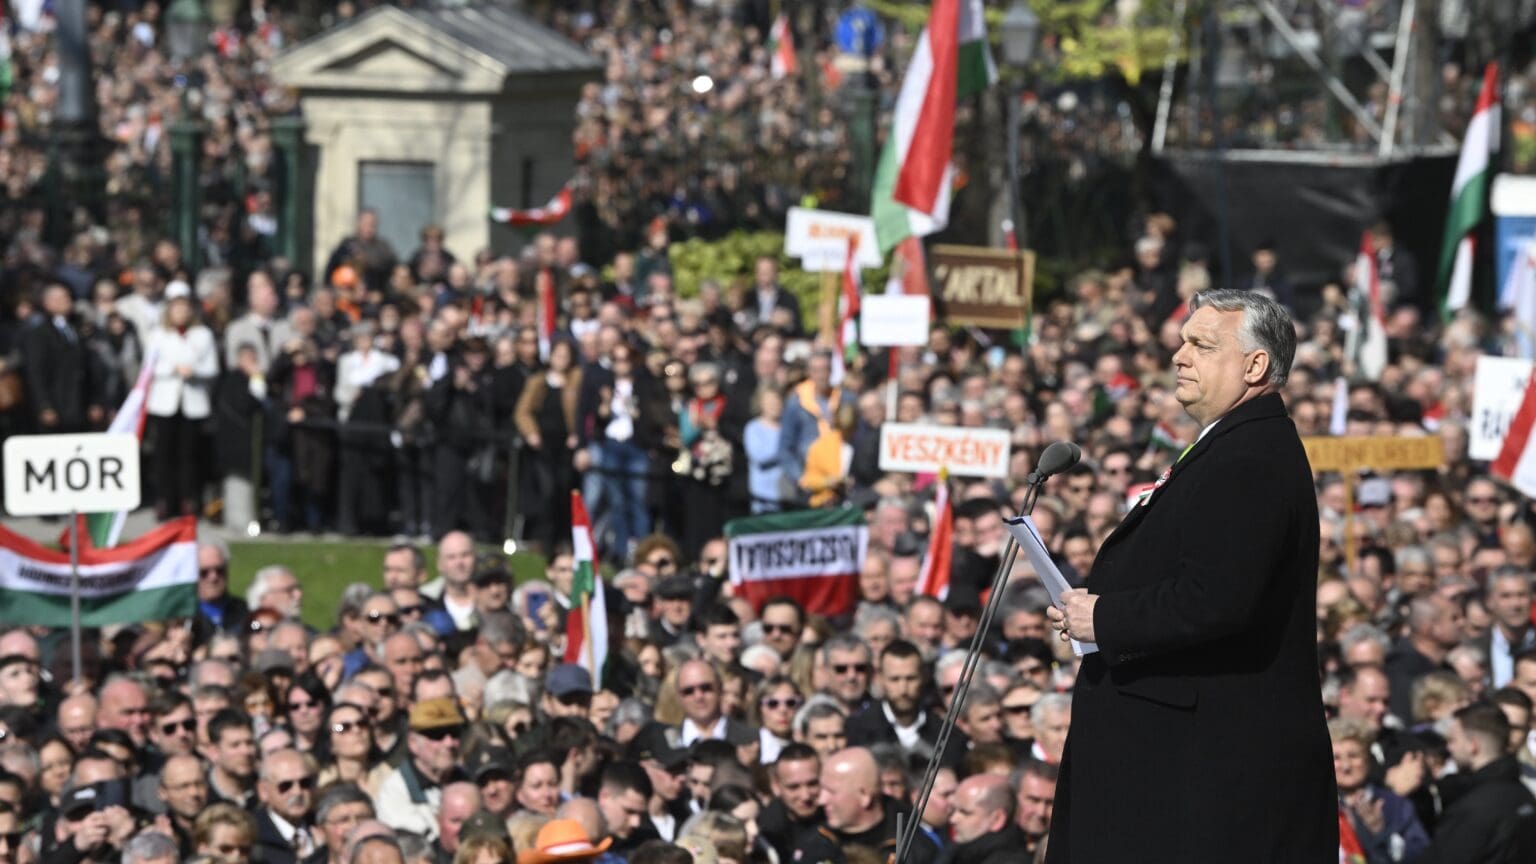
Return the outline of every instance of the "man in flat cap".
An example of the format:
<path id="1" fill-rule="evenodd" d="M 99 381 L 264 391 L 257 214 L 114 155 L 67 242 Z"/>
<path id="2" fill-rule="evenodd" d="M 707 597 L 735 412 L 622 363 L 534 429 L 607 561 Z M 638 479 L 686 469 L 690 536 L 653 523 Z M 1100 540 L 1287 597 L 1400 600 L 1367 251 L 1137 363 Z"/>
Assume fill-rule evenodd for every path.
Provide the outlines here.
<path id="1" fill-rule="evenodd" d="M 456 701 L 450 698 L 432 698 L 415 703 L 409 712 L 407 745 L 408 757 L 384 778 L 376 798 L 377 810 L 384 822 L 394 829 L 415 832 L 435 842 L 438 835 L 437 812 L 442 805 L 442 787 L 460 779 L 459 746 L 467 721 Z"/>

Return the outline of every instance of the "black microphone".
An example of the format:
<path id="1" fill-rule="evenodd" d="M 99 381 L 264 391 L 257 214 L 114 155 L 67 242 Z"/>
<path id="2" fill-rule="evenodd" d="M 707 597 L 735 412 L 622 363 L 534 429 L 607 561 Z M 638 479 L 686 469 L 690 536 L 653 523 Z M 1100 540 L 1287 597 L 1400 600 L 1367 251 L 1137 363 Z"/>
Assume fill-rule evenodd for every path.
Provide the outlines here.
<path id="1" fill-rule="evenodd" d="M 1080 461 L 1082 454 L 1081 448 L 1073 442 L 1059 441 L 1051 444 L 1044 450 L 1035 469 L 1026 478 L 1026 484 L 1039 487 L 1047 478 L 1064 472 L 1074 466 Z"/>

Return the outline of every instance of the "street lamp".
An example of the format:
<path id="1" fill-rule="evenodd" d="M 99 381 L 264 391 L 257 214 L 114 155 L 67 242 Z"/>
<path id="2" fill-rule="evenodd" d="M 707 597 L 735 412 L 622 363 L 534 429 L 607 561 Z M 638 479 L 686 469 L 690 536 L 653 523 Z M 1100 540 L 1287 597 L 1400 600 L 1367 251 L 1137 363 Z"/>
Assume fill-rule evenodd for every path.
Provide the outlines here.
<path id="1" fill-rule="evenodd" d="M 202 53 L 207 46 L 211 23 L 210 17 L 200 0 L 173 0 L 165 12 L 170 53 L 172 58 L 179 61 L 194 58 Z"/>
<path id="2" fill-rule="evenodd" d="M 1021 252 L 1025 247 L 1025 228 L 1020 181 L 1019 103 L 1021 99 L 1023 79 L 1037 52 L 1041 31 L 1040 20 L 1024 0 L 1014 0 L 1004 16 L 1001 27 L 1001 43 L 1005 63 L 1019 71 L 1018 75 L 1012 76 L 1006 92 L 1007 104 L 1006 120 L 1008 153 L 1006 162 L 1009 191 L 1009 218 L 1013 225 L 1014 244 Z"/>
<path id="3" fill-rule="evenodd" d="M 1004 59 L 1007 64 L 1014 67 L 1025 67 L 1033 61 L 1037 49 L 1040 36 L 1040 23 L 1039 19 L 1024 0 L 1014 0 L 1005 14 L 1001 26 L 1001 37 Z"/>

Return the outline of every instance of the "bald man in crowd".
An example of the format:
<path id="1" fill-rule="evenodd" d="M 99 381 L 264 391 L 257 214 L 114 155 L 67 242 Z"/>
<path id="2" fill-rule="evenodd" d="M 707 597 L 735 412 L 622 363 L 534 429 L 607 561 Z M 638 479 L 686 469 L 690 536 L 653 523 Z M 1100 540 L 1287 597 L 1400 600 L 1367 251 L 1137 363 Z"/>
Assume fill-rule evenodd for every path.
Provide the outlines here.
<path id="1" fill-rule="evenodd" d="M 990 774 L 979 774 L 962 781 L 953 793 L 950 824 L 955 845 L 947 852 L 953 864 L 1009 864 L 1018 860 L 1020 852 L 1028 845 L 1024 832 L 1014 821 L 1015 799 L 1006 777 Z"/>
<path id="2" fill-rule="evenodd" d="M 825 814 L 825 825 L 803 832 L 795 844 L 794 861 L 846 864 L 848 847 L 863 847 L 883 861 L 897 851 L 897 813 L 909 813 L 905 806 L 881 792 L 878 763 L 868 749 L 852 746 L 830 756 L 822 767 L 820 801 Z M 919 834 L 914 838 L 910 856 L 903 859 L 904 864 L 933 864 L 939 849 L 926 837 Z"/>
<path id="3" fill-rule="evenodd" d="M 95 730 L 98 710 L 97 698 L 87 692 L 66 698 L 60 703 L 57 712 L 57 727 L 60 734 L 77 754 L 85 750 L 92 734 Z"/>

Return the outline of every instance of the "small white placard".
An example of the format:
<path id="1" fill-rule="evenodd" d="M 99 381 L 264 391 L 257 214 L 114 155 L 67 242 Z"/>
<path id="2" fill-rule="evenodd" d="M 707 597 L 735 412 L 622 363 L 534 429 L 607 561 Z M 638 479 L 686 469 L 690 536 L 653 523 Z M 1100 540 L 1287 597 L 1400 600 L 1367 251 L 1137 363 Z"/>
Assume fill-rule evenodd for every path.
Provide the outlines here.
<path id="1" fill-rule="evenodd" d="M 929 335 L 931 302 L 927 295 L 865 295 L 861 301 L 859 329 L 860 344 L 870 347 L 902 347 L 927 345 Z"/>

